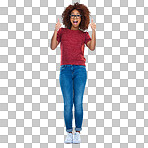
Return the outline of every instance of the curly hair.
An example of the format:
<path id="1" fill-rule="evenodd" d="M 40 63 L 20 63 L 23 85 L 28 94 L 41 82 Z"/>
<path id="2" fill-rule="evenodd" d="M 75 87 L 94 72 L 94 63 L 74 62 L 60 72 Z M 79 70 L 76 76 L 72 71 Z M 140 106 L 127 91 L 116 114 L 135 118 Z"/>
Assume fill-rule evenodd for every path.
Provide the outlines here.
<path id="1" fill-rule="evenodd" d="M 66 28 L 71 29 L 72 23 L 71 25 L 70 19 L 70 15 L 71 13 L 75 8 L 78 12 L 79 10 L 79 12 L 81 16 L 81 21 L 79 25 L 79 28 L 84 31 L 87 29 L 88 29 L 89 21 L 90 23 L 90 17 L 89 19 L 90 12 L 87 7 L 83 4 L 79 4 L 77 1 L 76 3 L 73 4 L 75 5 L 70 5 L 67 7 L 66 8 L 62 14 L 63 21 L 62 21 Z"/>

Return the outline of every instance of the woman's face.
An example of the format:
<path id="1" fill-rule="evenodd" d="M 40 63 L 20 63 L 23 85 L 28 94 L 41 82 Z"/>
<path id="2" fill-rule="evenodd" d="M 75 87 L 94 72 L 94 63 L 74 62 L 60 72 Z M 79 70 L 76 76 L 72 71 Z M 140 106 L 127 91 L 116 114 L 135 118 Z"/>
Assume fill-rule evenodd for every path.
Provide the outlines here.
<path id="1" fill-rule="evenodd" d="M 70 21 L 71 21 L 73 27 L 75 28 L 79 28 L 79 25 L 81 21 L 81 16 L 79 17 L 70 17 Z M 71 13 L 71 15 L 80 15 L 79 10 L 78 12 L 75 8 Z"/>

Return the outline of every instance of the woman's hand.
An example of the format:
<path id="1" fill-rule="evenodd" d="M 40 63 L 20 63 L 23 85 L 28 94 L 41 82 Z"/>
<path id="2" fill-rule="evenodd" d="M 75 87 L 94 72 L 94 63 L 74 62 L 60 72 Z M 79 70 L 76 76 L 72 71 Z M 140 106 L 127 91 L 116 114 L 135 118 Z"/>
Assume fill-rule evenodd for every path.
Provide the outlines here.
<path id="1" fill-rule="evenodd" d="M 93 17 L 91 20 L 91 24 L 90 25 L 93 31 L 94 30 L 96 29 L 96 25 L 93 21 Z"/>
<path id="2" fill-rule="evenodd" d="M 60 22 L 58 17 L 58 21 L 56 25 L 55 24 L 55 29 L 57 32 L 60 28 L 62 24 Z"/>

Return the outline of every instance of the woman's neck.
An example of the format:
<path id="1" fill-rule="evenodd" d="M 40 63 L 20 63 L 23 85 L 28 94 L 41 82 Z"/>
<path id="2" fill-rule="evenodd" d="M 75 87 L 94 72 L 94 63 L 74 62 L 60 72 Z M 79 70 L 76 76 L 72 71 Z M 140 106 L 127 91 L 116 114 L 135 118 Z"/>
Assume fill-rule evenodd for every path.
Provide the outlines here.
<path id="1" fill-rule="evenodd" d="M 79 30 L 79 27 L 76 28 L 72 26 L 71 29 L 72 30 Z"/>

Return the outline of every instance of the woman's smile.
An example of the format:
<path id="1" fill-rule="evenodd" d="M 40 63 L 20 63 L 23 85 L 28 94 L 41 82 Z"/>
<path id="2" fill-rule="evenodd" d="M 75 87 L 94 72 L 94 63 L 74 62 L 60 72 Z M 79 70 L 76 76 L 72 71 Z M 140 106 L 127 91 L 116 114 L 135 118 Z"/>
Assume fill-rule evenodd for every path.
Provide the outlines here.
<path id="1" fill-rule="evenodd" d="M 78 22 L 79 21 L 74 21 L 72 22 L 76 25 Z"/>

